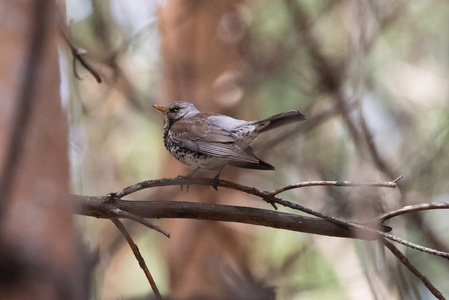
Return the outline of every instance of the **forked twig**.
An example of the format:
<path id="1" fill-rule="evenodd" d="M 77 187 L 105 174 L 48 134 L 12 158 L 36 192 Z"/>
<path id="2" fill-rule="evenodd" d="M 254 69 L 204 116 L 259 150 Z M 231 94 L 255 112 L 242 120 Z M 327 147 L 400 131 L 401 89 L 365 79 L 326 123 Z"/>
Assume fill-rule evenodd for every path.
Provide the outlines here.
<path id="1" fill-rule="evenodd" d="M 70 40 L 65 31 L 61 28 L 60 32 L 64 40 L 69 47 L 73 57 L 73 61 L 72 62 L 74 75 L 77 79 L 81 80 L 83 78 L 78 74 L 76 66 L 76 61 L 79 61 L 84 68 L 91 73 L 91 74 L 99 84 L 102 83 L 102 79 L 98 72 L 90 65 L 84 57 L 85 53 L 86 55 L 86 50 L 79 48 L 75 47 Z"/>
<path id="2" fill-rule="evenodd" d="M 293 189 L 315 186 L 337 186 L 360 187 L 384 187 L 395 188 L 397 185 L 397 181 L 401 179 L 402 175 L 393 181 L 371 182 L 338 181 L 310 181 L 293 184 L 274 190 L 271 192 L 263 191 L 228 181 L 222 180 L 218 180 L 217 185 L 221 187 L 233 189 L 264 198 L 268 196 L 274 196 L 282 192 Z M 166 178 L 143 181 L 125 188 L 113 194 L 118 198 L 122 198 L 132 193 L 148 188 L 168 186 L 185 185 L 186 181 L 181 177 L 179 178 Z M 217 182 L 206 178 L 192 178 L 188 181 L 190 185 L 211 185 Z"/>
<path id="3" fill-rule="evenodd" d="M 166 231 L 160 227 L 152 223 L 146 219 L 140 217 L 136 215 L 126 211 L 124 211 L 118 208 L 113 208 L 108 211 L 108 215 L 112 215 L 112 217 L 121 217 L 130 219 L 135 221 L 141 224 L 161 233 L 167 237 L 170 238 L 170 234 Z"/>
<path id="4" fill-rule="evenodd" d="M 278 198 L 271 192 L 258 190 L 254 187 L 249 187 L 228 181 L 203 178 L 191 178 L 188 183 L 191 185 L 203 185 L 210 186 L 215 185 L 236 190 L 259 197 L 271 204 L 279 204 L 292 209 L 301 211 L 306 213 L 329 221 L 342 226 L 356 230 L 361 234 L 370 236 L 377 235 L 404 245 L 413 249 L 449 259 L 449 253 L 429 248 L 409 242 L 393 235 L 371 227 L 347 221 L 312 210 L 299 204 L 294 203 Z M 182 178 L 165 178 L 161 179 L 151 180 L 144 181 L 128 187 L 114 194 L 116 197 L 120 198 L 140 190 L 149 188 L 165 186 L 183 185 L 187 184 L 187 180 Z M 339 181 L 330 181 L 326 182 L 320 182 L 320 185 L 338 186 L 342 186 Z M 400 176 L 391 182 L 383 182 L 381 186 L 395 186 L 398 180 L 403 177 Z M 367 186 L 368 183 L 345 182 L 353 186 L 362 185 Z M 298 188 L 303 187 L 300 183 L 292 188 Z M 370 182 L 371 186 L 379 186 L 379 182 L 374 184 Z M 308 184 L 304 186 L 313 186 L 313 184 Z M 285 187 L 278 190 L 285 189 Z"/>
<path id="5" fill-rule="evenodd" d="M 126 229 L 122 223 L 119 219 L 115 217 L 110 217 L 111 220 L 120 231 L 127 241 L 133 252 L 140 266 L 144 272 L 150 284 L 155 295 L 158 300 L 162 300 L 163 299 L 150 272 L 139 250 L 137 245 L 134 242 Z"/>
<path id="6" fill-rule="evenodd" d="M 308 219 L 293 221 L 297 218 L 305 217 L 246 207 L 236 207 L 215 205 L 211 207 L 203 207 L 204 204 L 190 202 L 171 204 L 166 201 L 152 201 L 144 203 L 140 202 L 120 200 L 125 196 L 144 189 L 156 187 L 171 186 L 181 186 L 187 184 L 187 180 L 183 178 L 166 178 L 144 181 L 128 187 L 116 193 L 112 193 L 105 197 L 73 196 L 78 200 L 82 201 L 81 206 L 86 206 L 78 213 L 111 219 L 120 230 L 117 217 L 129 218 L 169 236 L 163 229 L 144 219 L 146 217 L 158 217 L 191 218 L 240 222 L 245 223 L 326 235 L 357 238 L 369 240 L 378 239 L 414 274 L 418 277 L 429 290 L 433 294 L 439 299 L 445 299 L 439 290 L 434 287 L 426 277 L 419 272 L 397 248 L 387 240 L 394 241 L 413 249 L 449 259 L 449 253 L 429 248 L 406 241 L 382 230 L 383 221 L 398 215 L 425 209 L 449 208 L 449 203 L 434 203 L 403 207 L 398 210 L 384 214 L 365 224 L 354 223 L 318 212 L 298 204 L 278 198 L 277 195 L 286 191 L 298 188 L 315 186 L 385 187 L 394 188 L 402 176 L 400 176 L 393 181 L 383 182 L 322 181 L 311 181 L 298 183 L 285 186 L 270 192 L 224 180 L 201 178 L 193 178 L 188 180 L 190 185 L 201 185 L 222 187 L 236 190 L 259 197 L 272 205 L 277 204 L 304 212 L 327 221 L 345 230 L 350 230 L 349 232 L 339 231 L 335 228 L 317 229 L 315 221 Z M 138 250 L 136 245 L 127 239 L 138 261 L 147 276 L 146 268 Z M 307 224 L 298 226 L 288 224 L 292 221 Z M 267 222 L 259 222 L 261 218 Z M 244 218 L 241 214 L 249 216 Z M 271 217 L 269 212 L 274 213 Z"/>

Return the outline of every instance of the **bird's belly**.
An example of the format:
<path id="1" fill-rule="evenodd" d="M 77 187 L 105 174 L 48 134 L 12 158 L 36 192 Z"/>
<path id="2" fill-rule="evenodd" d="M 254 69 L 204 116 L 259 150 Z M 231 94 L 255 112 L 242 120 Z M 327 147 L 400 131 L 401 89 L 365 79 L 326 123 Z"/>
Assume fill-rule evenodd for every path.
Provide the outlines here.
<path id="1" fill-rule="evenodd" d="M 228 162 L 225 159 L 213 156 L 181 147 L 172 147 L 168 149 L 172 156 L 182 163 L 190 168 L 194 169 L 198 168 L 211 170 L 220 168 Z"/>

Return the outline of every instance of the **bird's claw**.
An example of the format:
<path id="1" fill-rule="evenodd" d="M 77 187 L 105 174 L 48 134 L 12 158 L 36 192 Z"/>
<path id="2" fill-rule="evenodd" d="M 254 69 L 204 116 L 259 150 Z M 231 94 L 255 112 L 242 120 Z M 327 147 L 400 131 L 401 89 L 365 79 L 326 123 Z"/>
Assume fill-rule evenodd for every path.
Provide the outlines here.
<path id="1" fill-rule="evenodd" d="M 212 180 L 213 182 L 211 186 L 217 191 L 218 191 L 219 179 L 220 173 L 218 173 Z"/>
<path id="2" fill-rule="evenodd" d="M 191 175 L 183 176 L 184 175 L 179 175 L 178 174 L 177 179 L 183 179 L 187 181 L 186 188 L 186 194 L 189 190 L 190 186 L 190 181 L 192 177 Z M 183 191 L 183 186 L 185 185 L 181 184 L 181 191 Z"/>
<path id="3" fill-rule="evenodd" d="M 215 177 L 212 179 L 213 183 L 211 186 L 217 191 L 218 191 L 219 179 L 221 173 L 224 167 L 223 165 L 219 170 Z"/>

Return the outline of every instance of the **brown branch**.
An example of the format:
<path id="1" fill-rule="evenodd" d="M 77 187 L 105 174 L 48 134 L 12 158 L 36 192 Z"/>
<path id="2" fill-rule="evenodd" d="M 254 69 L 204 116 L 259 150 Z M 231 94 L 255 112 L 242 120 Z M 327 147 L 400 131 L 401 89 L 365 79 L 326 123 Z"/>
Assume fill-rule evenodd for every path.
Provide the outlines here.
<path id="1" fill-rule="evenodd" d="M 193 178 L 188 181 L 182 178 L 149 180 L 128 187 L 114 194 L 102 197 L 72 196 L 77 203 L 79 208 L 77 213 L 98 218 L 110 218 L 117 225 L 118 220 L 110 214 L 118 217 L 129 218 L 142 223 L 143 218 L 186 218 L 203 220 L 224 221 L 236 222 L 329 236 L 363 239 L 367 240 L 380 239 L 383 243 L 413 274 L 419 278 L 432 294 L 439 299 L 445 299 L 439 290 L 423 275 L 410 262 L 389 240 L 400 243 L 408 247 L 445 258 L 449 258 L 449 253 L 440 251 L 414 244 L 374 228 L 379 226 L 379 222 L 400 214 L 413 211 L 436 208 L 448 208 L 449 204 L 430 204 L 404 208 L 381 216 L 373 222 L 368 222 L 369 226 L 353 223 L 320 213 L 305 207 L 276 197 L 280 193 L 292 189 L 310 186 L 324 185 L 339 186 L 357 186 L 390 187 L 394 188 L 402 176 L 400 176 L 391 182 L 363 182 L 339 181 L 311 181 L 294 184 L 269 192 L 227 181 L 202 178 Z M 185 185 L 185 184 L 212 185 L 229 188 L 260 197 L 269 203 L 275 203 L 319 217 L 315 218 L 262 209 L 247 207 L 173 201 L 135 201 L 121 200 L 120 198 L 143 189 L 161 186 Z M 149 272 L 135 244 L 127 239 L 140 265 L 151 282 Z M 152 286 L 157 297 L 157 287 L 153 287 L 154 280 Z M 150 223 L 153 229 L 155 225 Z"/>
<path id="2" fill-rule="evenodd" d="M 77 214 L 99 218 L 110 218 L 110 211 L 116 209 L 123 211 L 141 218 L 176 218 L 232 222 L 248 224 L 322 235 L 335 237 L 356 238 L 370 240 L 374 240 L 375 237 L 360 236 L 354 231 L 342 226 L 334 224 L 322 219 L 263 209 L 248 207 L 177 201 L 133 201 L 116 199 L 112 202 L 108 196 L 98 197 L 72 195 L 73 200 L 77 205 Z M 128 218 L 124 213 L 119 217 Z"/>
<path id="3" fill-rule="evenodd" d="M 115 218 L 116 217 L 111 217 L 110 219 L 120 231 L 127 241 L 133 252 L 140 266 L 144 272 L 152 288 L 155 295 L 158 300 L 162 300 L 162 297 L 150 272 L 139 250 L 137 245 L 136 245 L 124 226 L 119 219 Z"/>
<path id="4" fill-rule="evenodd" d="M 396 242 L 404 245 L 410 248 L 434 255 L 442 257 L 449 259 L 449 253 L 442 251 L 440 251 L 412 243 L 397 237 L 391 234 L 363 225 L 347 221 L 315 211 L 298 204 L 293 203 L 274 197 L 267 200 L 293 209 L 299 210 L 312 215 L 322 218 L 339 225 L 345 226 L 354 230 L 357 230 L 360 234 L 369 236 L 371 234 L 383 236 L 385 238 Z M 367 223 L 367 225 L 374 225 L 371 223 Z"/>
<path id="5" fill-rule="evenodd" d="M 172 186 L 193 185 L 202 185 L 211 186 L 215 184 L 220 187 L 222 187 L 237 190 L 249 194 L 261 197 L 263 198 L 267 196 L 268 192 L 264 192 L 257 190 L 259 189 L 249 187 L 235 183 L 223 180 L 216 181 L 211 179 L 205 178 L 192 178 L 188 180 L 181 177 L 177 178 L 166 178 L 151 180 L 143 181 L 128 187 L 118 192 L 114 193 L 115 197 L 122 198 L 132 193 L 145 189 L 156 187 Z"/>
<path id="6" fill-rule="evenodd" d="M 99 84 L 102 83 L 102 79 L 98 72 L 90 65 L 84 57 L 85 53 L 86 55 L 86 50 L 74 46 L 68 37 L 65 31 L 61 28 L 60 32 L 62 36 L 66 43 L 69 47 L 73 57 L 73 61 L 72 62 L 74 75 L 77 79 L 81 80 L 82 78 L 78 73 L 76 67 L 76 61 L 79 61 L 83 67 L 91 73 L 91 74 Z"/>
<path id="7" fill-rule="evenodd" d="M 421 273 L 407 258 L 404 254 L 391 243 L 383 238 L 382 242 L 399 260 L 402 264 L 422 282 L 427 288 L 437 299 L 444 300 L 446 299 L 442 294 L 430 281 L 430 280 Z"/>
<path id="8" fill-rule="evenodd" d="M 181 185 L 185 185 L 188 183 L 191 185 L 212 185 L 217 183 L 217 186 L 236 190 L 264 198 L 264 200 L 285 191 L 298 188 L 316 186 L 334 186 L 359 187 L 363 186 L 368 187 L 384 187 L 395 188 L 397 185 L 397 181 L 402 178 L 402 175 L 393 181 L 381 182 L 364 182 L 342 181 L 310 181 L 293 184 L 274 190 L 271 192 L 265 191 L 261 191 L 253 187 L 244 186 L 233 182 L 222 180 L 215 181 L 207 178 L 191 178 L 187 183 L 187 180 L 182 178 L 164 178 L 160 179 L 143 181 L 128 187 L 114 194 L 117 198 L 122 198 L 132 193 L 145 189 L 157 187 Z"/>
<path id="9" fill-rule="evenodd" d="M 306 213 L 326 220 L 333 223 L 349 229 L 355 231 L 357 235 L 361 235 L 361 239 L 370 239 L 382 237 L 397 242 L 413 249 L 449 259 L 449 253 L 436 250 L 409 242 L 393 235 L 371 227 L 374 223 L 367 223 L 367 225 L 363 225 L 347 221 L 318 212 L 298 204 L 283 200 L 274 196 L 271 192 L 258 190 L 258 189 L 223 180 L 219 180 L 203 178 L 194 178 L 189 180 L 182 178 L 165 178 L 161 179 L 151 180 L 141 182 L 137 184 L 128 187 L 114 194 L 116 197 L 121 198 L 132 193 L 143 189 L 163 186 L 184 185 L 188 184 L 195 185 L 219 186 L 236 190 L 260 197 L 267 202 L 271 204 L 276 203 L 292 209 L 301 211 Z M 394 182 L 400 179 L 402 177 L 398 177 Z"/>

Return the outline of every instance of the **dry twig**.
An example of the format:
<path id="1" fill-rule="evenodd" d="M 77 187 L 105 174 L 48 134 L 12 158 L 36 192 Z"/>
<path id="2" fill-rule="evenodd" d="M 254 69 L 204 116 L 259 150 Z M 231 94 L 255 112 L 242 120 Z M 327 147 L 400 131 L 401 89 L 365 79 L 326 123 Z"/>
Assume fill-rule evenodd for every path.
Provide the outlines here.
<path id="1" fill-rule="evenodd" d="M 402 176 L 402 175 L 393 181 L 389 182 L 363 182 L 341 181 L 311 181 L 298 183 L 289 185 L 272 191 L 270 194 L 274 196 L 285 191 L 298 188 L 314 186 L 328 186 L 351 187 L 381 187 L 396 188 L 396 183 Z"/>
<path id="2" fill-rule="evenodd" d="M 158 300 L 162 300 L 162 297 L 150 272 L 143 258 L 140 253 L 140 252 L 137 246 L 134 242 L 124 226 L 120 221 L 120 220 L 115 217 L 110 217 L 111 220 L 120 231 L 127 241 L 133 252 L 140 266 L 144 272 L 152 288 L 155 295 Z"/>
<path id="3" fill-rule="evenodd" d="M 133 220 L 141 224 L 161 233 L 167 237 L 170 238 L 170 234 L 164 230 L 160 227 L 143 218 L 136 215 L 132 213 L 122 210 L 118 208 L 112 208 L 107 212 L 110 216 L 114 217 L 125 218 Z"/>
<path id="4" fill-rule="evenodd" d="M 391 250 L 406 267 L 421 280 L 430 291 L 439 299 L 445 299 L 441 294 L 405 257 L 389 240 L 399 243 L 411 248 L 448 259 L 449 253 L 429 248 L 412 243 L 375 228 L 381 227 L 380 222 L 392 217 L 402 214 L 419 210 L 430 209 L 431 205 L 424 205 L 420 207 L 405 207 L 399 210 L 380 216 L 373 222 L 369 222 L 364 225 L 350 222 L 312 210 L 301 205 L 280 199 L 275 195 L 288 190 L 311 186 L 316 186 L 387 187 L 394 188 L 402 176 L 400 176 L 393 181 L 389 182 L 316 181 L 311 181 L 288 185 L 270 192 L 260 190 L 228 181 L 203 178 L 193 178 L 188 180 L 190 185 L 196 185 L 217 186 L 236 190 L 259 197 L 271 204 L 276 203 L 318 217 L 319 219 L 254 208 L 199 203 L 160 201 L 136 201 L 120 200 L 125 196 L 143 189 L 166 186 L 181 186 L 187 184 L 187 180 L 183 178 L 165 178 L 140 182 L 115 193 L 102 197 L 73 196 L 78 203 L 80 208 L 78 213 L 97 217 L 110 218 L 112 213 L 117 221 L 116 217 L 130 218 L 143 224 L 143 218 L 187 218 L 238 222 L 272 227 L 317 234 L 370 240 L 381 239 L 384 245 Z M 433 208 L 447 208 L 448 204 L 433 205 Z M 165 232 L 158 227 L 150 223 L 152 228 L 161 232 Z"/>
<path id="5" fill-rule="evenodd" d="M 283 200 L 272 194 L 272 192 L 258 190 L 258 189 L 223 180 L 219 180 L 203 178 L 193 178 L 188 181 L 182 178 L 165 178 L 160 179 L 144 181 L 128 187 L 114 194 L 119 198 L 121 198 L 132 193 L 143 189 L 161 186 L 186 185 L 187 183 L 191 185 L 205 185 L 210 186 L 215 185 L 236 190 L 259 197 L 271 204 L 279 204 L 292 209 L 301 211 L 314 216 L 327 220 L 331 222 L 351 229 L 364 236 L 366 235 L 368 239 L 374 236 L 379 237 L 379 235 L 385 238 L 404 245 L 413 249 L 449 259 L 449 253 L 433 249 L 412 243 L 390 234 L 368 226 L 346 221 L 341 219 L 318 212 L 298 204 Z M 401 176 L 393 181 L 384 185 L 395 185 L 397 181 L 401 178 Z M 339 186 L 338 182 L 331 182 L 327 185 L 335 186 Z M 353 182 L 352 185 L 357 184 Z"/>
<path id="6" fill-rule="evenodd" d="M 61 34 L 64 40 L 69 47 L 71 51 L 73 58 L 72 64 L 73 68 L 74 75 L 79 81 L 83 78 L 78 74 L 76 66 L 76 61 L 79 61 L 86 70 L 88 70 L 95 79 L 99 84 L 102 83 L 102 79 L 98 72 L 90 65 L 84 57 L 85 53 L 86 55 L 86 50 L 74 46 L 67 35 L 63 29 L 61 29 Z"/>
<path id="7" fill-rule="evenodd" d="M 385 213 L 375 218 L 375 221 L 381 222 L 385 222 L 385 221 L 397 216 L 409 213 L 426 210 L 445 209 L 449 209 L 449 203 L 447 202 L 437 202 L 433 203 L 423 203 L 412 205 L 405 206 L 399 209 Z"/>
<path id="8" fill-rule="evenodd" d="M 422 274 L 406 257 L 400 250 L 391 243 L 383 238 L 382 242 L 384 245 L 386 247 L 399 259 L 401 263 L 423 283 L 427 288 L 437 299 L 444 300 L 446 299 L 442 294 L 429 280 L 429 279 Z"/>

